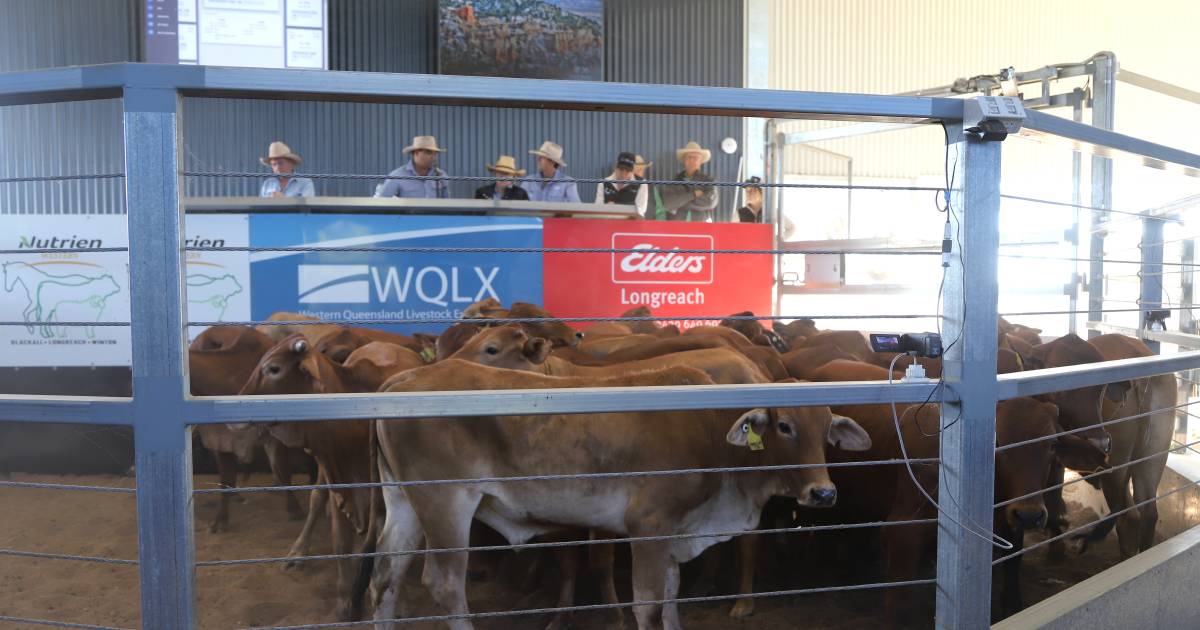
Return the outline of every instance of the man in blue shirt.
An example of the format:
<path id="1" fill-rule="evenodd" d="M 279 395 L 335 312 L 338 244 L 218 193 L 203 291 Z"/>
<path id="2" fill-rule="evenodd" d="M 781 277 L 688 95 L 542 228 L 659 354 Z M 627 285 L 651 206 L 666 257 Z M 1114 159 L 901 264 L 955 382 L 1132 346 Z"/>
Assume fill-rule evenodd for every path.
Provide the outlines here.
<path id="1" fill-rule="evenodd" d="M 539 149 L 529 152 L 537 157 L 538 178 L 527 180 L 525 187 L 531 201 L 538 201 L 568 203 L 580 203 L 580 199 L 575 181 L 562 170 L 566 165 L 562 158 L 564 149 L 559 145 L 548 140 L 543 143 Z"/>
<path id="2" fill-rule="evenodd" d="M 436 166 L 439 153 L 444 152 L 437 144 L 436 138 L 432 136 L 416 136 L 410 146 L 404 148 L 403 153 L 410 156 L 409 162 L 389 173 L 389 176 L 432 176 L 445 177 L 446 173 Z M 412 179 L 388 179 L 377 188 L 375 197 L 386 198 L 391 197 L 414 198 L 449 198 L 448 182 L 443 179 L 430 180 Z"/>
<path id="3" fill-rule="evenodd" d="M 293 176 L 294 170 L 302 161 L 299 155 L 293 153 L 289 147 L 281 141 L 276 141 L 269 144 L 268 156 L 260 158 L 260 162 L 270 167 L 276 176 L 263 180 L 260 190 L 260 197 L 308 197 L 315 196 L 314 184 L 311 179 Z"/>

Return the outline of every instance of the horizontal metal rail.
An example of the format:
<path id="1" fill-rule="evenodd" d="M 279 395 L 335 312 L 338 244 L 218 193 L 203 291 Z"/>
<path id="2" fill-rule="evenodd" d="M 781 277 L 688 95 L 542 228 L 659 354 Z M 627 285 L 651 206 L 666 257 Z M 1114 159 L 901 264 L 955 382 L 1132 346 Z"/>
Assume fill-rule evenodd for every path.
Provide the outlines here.
<path id="1" fill-rule="evenodd" d="M 772 591 L 767 592 L 651 600 L 610 604 L 600 604 L 520 610 L 454 614 L 391 619 L 284 626 L 254 627 L 249 630 L 319 630 L 388 624 L 405 624 L 443 622 L 456 620 L 483 619 L 546 614 L 585 612 L 631 608 L 648 605 L 685 604 L 725 602 L 746 598 L 768 598 L 878 589 L 930 585 L 936 584 L 934 579 L 920 579 L 916 580 Z"/>
<path id="2" fill-rule="evenodd" d="M 0 255 L 50 254 L 73 253 L 101 253 L 124 252 L 128 251 L 128 247 L 103 247 L 101 248 L 32 248 L 12 250 L 0 250 Z"/>
<path id="3" fill-rule="evenodd" d="M 760 535 L 806 533 L 882 527 L 936 524 L 937 518 L 918 519 L 825 525 L 731 531 L 580 540 L 448 548 L 422 549 L 300 556 L 197 561 L 195 566 L 203 568 L 322 561 L 387 557 L 502 551 L 520 551 L 628 543 L 657 542 L 714 538 L 731 538 Z"/>
<path id="4" fill-rule="evenodd" d="M 4 615 L 0 615 L 0 621 L 35 626 L 65 628 L 87 630 L 129 630 L 129 629 L 118 627 L 94 625 L 88 624 L 19 617 Z"/>
<path id="5" fill-rule="evenodd" d="M 1072 148 L 1103 157 L 1139 157 L 1143 166 L 1179 172 L 1190 177 L 1200 177 L 1200 155 L 1068 120 L 1036 110 L 1026 110 L 1026 116 L 1020 134 L 1058 142 L 1067 142 Z"/>
<path id="6" fill-rule="evenodd" d="M 129 488 L 106 486 L 97 486 L 32 482 L 25 482 L 5 480 L 0 480 L 0 488 L 39 489 L 46 489 L 68 491 L 79 491 L 103 493 L 126 494 L 136 494 L 136 488 Z"/>
<path id="7" fill-rule="evenodd" d="M 773 316 L 767 315 L 733 316 L 656 316 L 636 317 L 632 316 L 590 317 L 467 318 L 437 318 L 417 319 L 413 318 L 385 319 L 337 320 L 336 324 L 347 326 L 412 323 L 439 323 L 444 324 L 467 323 L 490 324 L 528 323 L 552 323 L 556 322 L 571 323 L 602 322 L 672 322 L 689 321 L 704 322 L 737 321 L 778 321 L 798 319 L 830 320 L 877 319 L 908 319 L 939 318 L 937 314 L 872 314 L 850 315 L 814 315 L 800 314 Z M 243 326 L 276 325 L 299 326 L 328 325 L 335 322 L 323 320 L 252 320 L 248 321 L 206 322 L 188 322 L 193 326 Z"/>
<path id="8" fill-rule="evenodd" d="M 0 178 L 0 184 L 15 183 L 27 183 L 46 182 L 65 181 L 88 180 L 117 179 L 126 177 L 124 173 L 108 173 L 104 174 L 55 175 L 49 176 L 20 176 Z"/>
<path id="9" fill-rule="evenodd" d="M 1135 217 L 1141 219 L 1150 219 L 1166 221 L 1176 221 L 1172 218 L 1148 215 L 1143 212 L 1139 212 L 1111 209 L 1098 206 L 1057 201 L 1028 196 L 1001 193 L 1000 198 L 1035 203 L 1045 205 L 1064 207 L 1075 209 L 1089 210 Z"/>
<path id="10" fill-rule="evenodd" d="M 1200 350 L 1171 355 L 1118 360 L 1006 374 L 997 376 L 999 400 L 1038 395 L 1058 391 L 1062 391 L 1126 380 L 1130 380 L 1190 369 L 1200 368 Z"/>
<path id="11" fill-rule="evenodd" d="M 872 184 L 825 184 L 786 182 L 758 182 L 714 180 L 701 182 L 686 182 L 688 185 L 704 187 L 771 188 L 895 191 L 900 192 L 945 192 L 943 187 Z M 311 179 L 363 180 L 394 180 L 490 183 L 499 179 L 509 179 L 519 182 L 532 182 L 545 183 L 558 181 L 557 179 L 540 177 L 536 175 L 507 177 L 492 175 L 481 176 L 465 175 L 413 175 L 334 173 L 306 173 L 293 175 Z M 185 171 L 180 174 L 185 177 L 219 178 L 223 177 L 264 179 L 277 176 L 272 173 L 259 171 Z M 633 184 L 642 185 L 678 185 L 685 182 L 676 179 L 642 179 L 629 181 Z M 613 178 L 573 177 L 569 181 L 576 184 L 600 184 L 618 181 Z"/>
<path id="12" fill-rule="evenodd" d="M 0 556 L 22 558 L 59 560 L 112 565 L 137 566 L 139 561 L 134 560 L 80 555 L 5 549 L 0 549 Z"/>
<path id="13" fill-rule="evenodd" d="M 370 420 L 374 419 L 601 413 L 609 412 L 843 405 L 924 402 L 940 387 L 936 381 L 889 384 L 884 382 L 797 383 L 652 387 L 634 387 L 425 392 L 421 393 L 385 393 L 294 396 L 193 397 L 187 401 L 188 423 L 194 424 L 327 420 L 331 418 Z"/>
<path id="14" fill-rule="evenodd" d="M 132 425 L 132 399 L 115 397 L 57 396 L 0 394 L 0 421 L 54 422 L 61 423 L 103 425 Z"/>
<path id="15" fill-rule="evenodd" d="M 587 473 L 576 473 L 518 476 L 490 477 L 466 479 L 450 479 L 355 483 L 244 487 L 225 487 L 195 490 L 193 494 L 229 494 L 318 490 L 322 489 L 341 490 L 393 487 L 408 487 L 450 485 L 471 485 L 501 483 L 636 478 L 653 478 L 700 474 L 717 474 L 779 471 L 821 468 L 846 468 L 872 466 L 937 463 L 939 458 L 914 458 L 909 460 L 901 459 L 823 463 L 681 469 L 669 470 Z"/>
<path id="16" fill-rule="evenodd" d="M 941 255 L 941 251 L 849 250 L 812 250 L 798 251 L 791 249 L 670 249 L 648 248 L 580 248 L 552 247 L 429 247 L 407 246 L 348 247 L 336 246 L 297 246 L 253 247 L 244 246 L 240 247 L 186 247 L 187 252 L 247 252 L 251 253 L 274 252 L 290 252 L 355 253 L 368 252 L 391 253 L 452 253 L 456 254 L 477 253 L 561 253 L 584 254 L 609 253 L 743 254 L 772 254 L 776 255 L 805 254 L 904 255 Z M 30 253 L 29 250 L 16 250 L 17 253 Z"/>

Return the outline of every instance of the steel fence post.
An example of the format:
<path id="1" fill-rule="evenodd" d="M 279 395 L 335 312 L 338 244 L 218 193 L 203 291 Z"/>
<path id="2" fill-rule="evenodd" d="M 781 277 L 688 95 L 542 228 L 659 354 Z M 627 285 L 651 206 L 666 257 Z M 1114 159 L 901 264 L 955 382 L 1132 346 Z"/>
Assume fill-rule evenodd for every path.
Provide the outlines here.
<path id="1" fill-rule="evenodd" d="M 185 336 L 182 279 L 182 215 L 179 200 L 179 97 L 174 89 L 125 87 L 123 99 L 128 219 L 134 419 L 142 627 L 167 630 L 190 629 L 194 624 L 193 572 L 194 568 L 190 432 L 184 420 Z"/>
<path id="2" fill-rule="evenodd" d="M 1093 154 L 1091 161 L 1091 191 L 1090 206 L 1104 210 L 1093 209 L 1091 222 L 1092 230 L 1089 252 L 1088 305 L 1088 318 L 1092 321 L 1103 321 L 1104 285 L 1104 243 L 1110 214 L 1107 210 L 1111 209 L 1113 168 L 1111 158 Z M 1116 70 L 1116 61 L 1112 53 L 1099 53 L 1093 58 L 1092 95 L 1092 126 L 1106 130 L 1112 130 L 1114 126 L 1114 94 Z M 1093 337 L 1101 333 L 1088 329 L 1088 338 Z"/>
<path id="3" fill-rule="evenodd" d="M 1141 262 L 1139 276 L 1139 327 L 1143 330 L 1150 330 L 1150 311 L 1162 308 L 1163 288 L 1163 256 L 1164 220 L 1159 218 L 1143 218 L 1142 223 L 1142 237 L 1139 245 Z M 1159 341 L 1144 340 L 1147 346 L 1157 354 L 1160 350 Z"/>
<path id="4" fill-rule="evenodd" d="M 936 621 L 938 628 L 973 629 L 988 627 L 990 620 L 992 546 L 989 542 L 992 526 L 995 429 L 998 280 L 1000 143 L 964 135 L 961 124 L 949 124 L 951 191 L 950 215 L 953 250 L 944 285 L 943 339 L 946 346 L 943 372 L 947 386 L 959 394 L 960 401 L 942 403 L 941 465 L 939 474 Z"/>

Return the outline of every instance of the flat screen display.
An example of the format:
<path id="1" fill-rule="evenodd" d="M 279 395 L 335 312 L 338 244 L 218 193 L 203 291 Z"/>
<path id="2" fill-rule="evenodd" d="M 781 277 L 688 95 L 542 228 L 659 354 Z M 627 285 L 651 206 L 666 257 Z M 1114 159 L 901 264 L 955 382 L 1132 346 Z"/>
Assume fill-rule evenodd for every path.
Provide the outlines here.
<path id="1" fill-rule="evenodd" d="M 438 66 L 440 74 L 603 81 L 604 52 L 604 0 L 438 0 Z"/>
<path id="2" fill-rule="evenodd" d="M 327 22 L 327 0 L 143 0 L 145 15 L 145 57 L 147 62 L 156 63 L 251 67 L 324 69 L 328 67 Z"/>

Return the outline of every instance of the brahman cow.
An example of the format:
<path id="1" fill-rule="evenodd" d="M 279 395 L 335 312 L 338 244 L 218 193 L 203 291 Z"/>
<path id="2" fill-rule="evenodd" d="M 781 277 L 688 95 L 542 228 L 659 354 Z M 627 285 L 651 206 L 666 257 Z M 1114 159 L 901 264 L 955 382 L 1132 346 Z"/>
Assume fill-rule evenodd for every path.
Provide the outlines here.
<path id="1" fill-rule="evenodd" d="M 709 410 L 596 414 L 585 418 L 567 415 L 381 420 L 376 423 L 384 479 L 406 481 L 578 473 L 595 473 L 790 464 L 824 464 L 826 444 L 850 450 L 869 449 L 868 435 L 851 419 L 831 414 L 825 406 L 800 409 Z M 384 493 L 388 516 L 379 540 L 380 552 L 412 551 L 426 541 L 430 549 L 466 548 L 472 519 L 480 519 L 515 544 L 563 528 L 588 528 L 633 537 L 749 530 L 754 527 L 768 498 L 777 495 L 794 497 L 804 506 L 828 506 L 838 495 L 823 466 L 750 473 L 722 473 L 659 477 L 570 480 L 531 484 L 505 483 L 406 486 L 403 491 Z M 452 359 L 399 374 L 383 386 L 387 392 L 406 392 L 612 386 L 672 386 L 713 384 L 703 372 L 687 367 L 624 375 L 612 379 L 562 378 L 495 368 Z M 680 565 L 726 537 L 632 542 L 634 600 L 653 601 L 677 597 Z M 426 556 L 423 580 L 435 601 L 452 615 L 468 614 L 465 587 L 466 553 L 440 553 Z M 390 555 L 387 570 L 378 573 L 376 619 L 392 619 L 398 599 L 396 589 L 413 556 Z M 676 606 L 648 604 L 634 607 L 639 628 L 679 627 Z M 447 623 L 458 630 L 474 627 L 468 619 L 458 618 Z"/>

